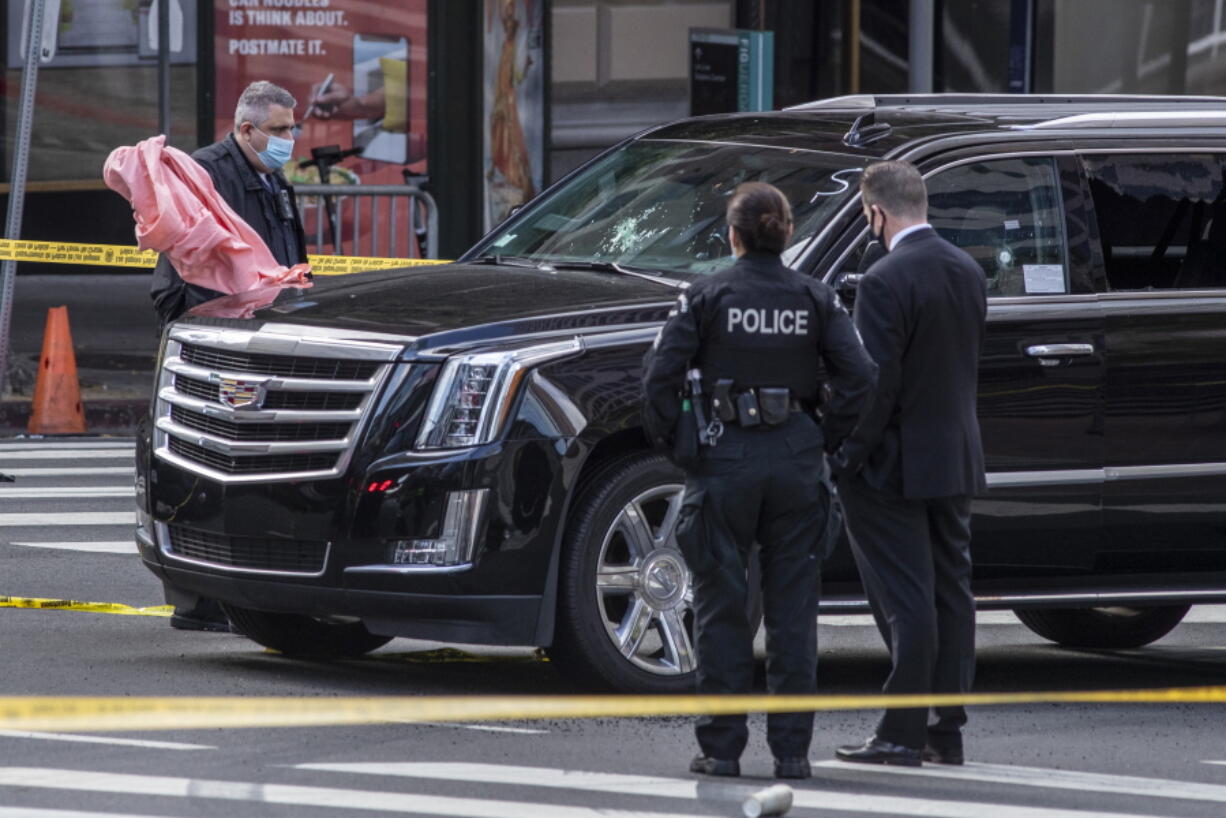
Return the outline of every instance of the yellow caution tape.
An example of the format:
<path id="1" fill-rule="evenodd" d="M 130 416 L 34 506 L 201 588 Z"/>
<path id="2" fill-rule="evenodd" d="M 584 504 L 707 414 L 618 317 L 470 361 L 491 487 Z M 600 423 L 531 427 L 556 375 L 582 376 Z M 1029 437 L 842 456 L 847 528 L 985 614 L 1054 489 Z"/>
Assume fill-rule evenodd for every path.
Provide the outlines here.
<path id="1" fill-rule="evenodd" d="M 117 603 L 90 602 L 59 599 L 0 596 L 0 608 L 11 608 L 53 610 L 60 610 L 127 615 L 169 617 L 173 612 L 173 607 L 168 605 L 139 608 Z"/>
<path id="2" fill-rule="evenodd" d="M 154 268 L 158 256 L 156 252 L 123 245 L 64 243 L 0 239 L 0 260 L 11 260 L 22 262 L 141 268 Z M 342 275 L 367 271 L 446 263 L 442 260 L 397 258 L 312 255 L 307 258 L 313 272 L 319 275 Z"/>
<path id="3" fill-rule="evenodd" d="M 1146 690 L 886 696 L 882 695 L 846 696 L 482 696 L 309 698 L 299 697 L 54 697 L 24 696 L 0 698 L 0 729 L 38 731 L 139 731 L 179 729 L 298 727 L 409 722 L 468 722 L 738 714 L 750 712 L 823 711 L 961 705 L 993 705 L 1039 703 L 1226 703 L 1226 686 Z"/>
<path id="4" fill-rule="evenodd" d="M 442 260 L 340 256 L 326 255 L 318 256 L 314 255 L 307 258 L 314 274 L 324 276 L 352 274 L 382 269 L 390 269 L 414 266 L 424 266 L 448 263 Z"/>

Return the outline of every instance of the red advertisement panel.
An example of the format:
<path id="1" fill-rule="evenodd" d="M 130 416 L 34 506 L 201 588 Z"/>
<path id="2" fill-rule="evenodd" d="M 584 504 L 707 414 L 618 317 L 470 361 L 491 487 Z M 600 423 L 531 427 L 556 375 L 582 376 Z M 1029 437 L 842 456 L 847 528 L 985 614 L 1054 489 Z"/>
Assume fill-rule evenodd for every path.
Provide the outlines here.
<path id="1" fill-rule="evenodd" d="M 360 148 L 362 154 L 344 159 L 330 174 L 331 184 L 404 184 L 406 171 L 414 175 L 426 174 L 427 96 L 427 0 L 214 0 L 215 36 L 215 133 L 221 139 L 233 126 L 233 112 L 242 89 L 255 80 L 268 80 L 287 89 L 298 101 L 296 114 L 302 126 L 294 147 L 295 160 L 284 168 L 292 183 L 318 183 L 317 168 L 298 168 L 298 161 L 312 158 L 311 149 L 332 145 L 344 150 Z M 354 215 L 352 204 L 342 206 L 344 236 L 352 235 Z M 309 234 L 315 231 L 311 212 L 303 212 Z M 370 230 L 365 224 L 356 228 L 365 235 Z"/>

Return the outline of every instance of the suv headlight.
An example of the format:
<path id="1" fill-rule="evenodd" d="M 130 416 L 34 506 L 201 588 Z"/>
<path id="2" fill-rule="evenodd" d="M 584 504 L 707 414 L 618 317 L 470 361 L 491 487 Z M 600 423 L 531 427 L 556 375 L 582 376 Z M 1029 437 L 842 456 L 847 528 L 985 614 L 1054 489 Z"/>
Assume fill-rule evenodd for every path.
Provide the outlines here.
<path id="1" fill-rule="evenodd" d="M 501 431 L 508 419 L 512 404 L 523 377 L 530 368 L 544 362 L 581 352 L 583 344 L 577 337 L 565 341 L 503 351 L 457 355 L 447 360 L 433 392 L 417 442 L 418 449 L 459 448 L 487 443 Z"/>

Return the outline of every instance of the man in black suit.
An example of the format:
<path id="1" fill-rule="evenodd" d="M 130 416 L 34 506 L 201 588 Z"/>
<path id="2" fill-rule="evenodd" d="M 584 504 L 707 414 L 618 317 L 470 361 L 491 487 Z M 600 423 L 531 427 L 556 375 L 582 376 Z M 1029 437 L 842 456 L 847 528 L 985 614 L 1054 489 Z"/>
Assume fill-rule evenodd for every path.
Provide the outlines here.
<path id="1" fill-rule="evenodd" d="M 890 252 L 870 267 L 858 287 L 853 319 L 868 351 L 879 367 L 878 391 L 870 407 L 832 458 L 857 565 L 878 627 L 890 651 L 893 668 L 883 688 L 886 694 L 960 693 L 969 691 L 973 681 L 975 610 L 970 585 L 970 498 L 985 488 L 984 462 L 976 410 L 978 364 L 985 326 L 987 282 L 980 268 L 966 253 L 943 239 L 927 223 L 927 192 L 922 177 L 910 163 L 890 161 L 869 166 L 861 180 L 862 209 L 873 233 Z M 867 743 L 837 748 L 837 757 L 845 761 L 919 766 L 922 760 L 950 764 L 963 764 L 961 728 L 967 722 L 964 707 L 935 708 L 935 722 L 928 726 L 926 709 L 888 709 Z"/>

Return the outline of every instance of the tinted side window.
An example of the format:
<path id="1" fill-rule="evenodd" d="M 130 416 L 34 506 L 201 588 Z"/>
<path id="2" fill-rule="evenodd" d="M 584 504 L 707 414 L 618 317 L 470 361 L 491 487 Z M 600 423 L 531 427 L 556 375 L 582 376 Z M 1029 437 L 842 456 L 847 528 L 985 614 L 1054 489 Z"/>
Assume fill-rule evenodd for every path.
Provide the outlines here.
<path id="1" fill-rule="evenodd" d="M 1058 177 L 1052 158 L 1028 157 L 987 161 L 952 168 L 929 179 L 929 221 L 942 236 L 970 254 L 983 269 L 988 281 L 990 295 L 1013 296 L 1069 292 L 1064 219 Z"/>
<path id="2" fill-rule="evenodd" d="M 1223 178 L 1221 158 L 1208 155 L 1183 155 L 1179 156 L 1112 156 L 1083 158 L 1100 234 L 1108 285 L 1114 290 L 1226 288 L 1226 201 L 1223 197 Z"/>

